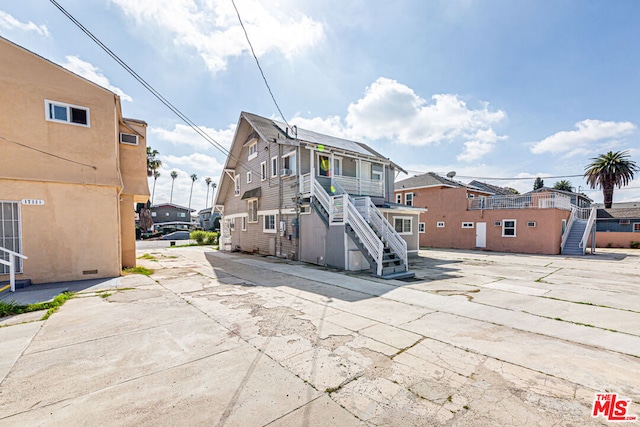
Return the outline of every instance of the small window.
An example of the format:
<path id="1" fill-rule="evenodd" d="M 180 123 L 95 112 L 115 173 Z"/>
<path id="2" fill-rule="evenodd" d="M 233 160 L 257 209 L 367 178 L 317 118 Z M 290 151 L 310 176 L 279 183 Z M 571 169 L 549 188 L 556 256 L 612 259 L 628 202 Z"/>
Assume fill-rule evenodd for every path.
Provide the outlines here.
<path id="1" fill-rule="evenodd" d="M 474 228 L 474 223 L 472 222 L 462 222 L 462 228 Z"/>
<path id="2" fill-rule="evenodd" d="M 468 194 L 468 198 L 470 199 L 474 199 L 475 197 L 475 195 L 473 194 Z"/>
<path id="3" fill-rule="evenodd" d="M 246 177 L 247 175 L 247 179 L 246 181 L 247 183 L 251 183 L 252 181 L 252 172 L 250 171 L 248 171 Z"/>
<path id="4" fill-rule="evenodd" d="M 235 196 L 239 196 L 240 194 L 240 177 L 239 175 L 234 178 L 234 194 Z"/>
<path id="5" fill-rule="evenodd" d="M 263 232 L 268 233 L 276 233 L 276 226 L 275 215 L 265 215 L 264 218 L 264 223 Z"/>
<path id="6" fill-rule="evenodd" d="M 619 222 L 620 225 L 628 225 L 630 224 L 630 220 L 628 219 L 620 219 Z"/>
<path id="7" fill-rule="evenodd" d="M 311 213 L 311 209 L 310 205 L 303 205 L 301 206 L 300 207 L 300 214 L 309 214 Z"/>
<path id="8" fill-rule="evenodd" d="M 242 219 L 242 225 L 241 223 L 242 228 L 241 229 L 242 231 L 246 231 L 247 229 L 247 217 L 243 216 Z"/>
<path id="9" fill-rule="evenodd" d="M 413 193 L 406 193 L 405 196 L 405 205 L 409 206 L 413 206 Z"/>
<path id="10" fill-rule="evenodd" d="M 255 142 L 249 145 L 249 154 L 248 159 L 249 161 L 257 157 L 258 153 L 257 152 L 258 147 L 257 142 Z"/>
<path id="11" fill-rule="evenodd" d="M 494 226 L 501 226 L 502 224 L 502 222 L 500 221 L 494 221 Z"/>
<path id="12" fill-rule="evenodd" d="M 437 222 L 437 228 L 444 228 L 445 226 L 445 222 Z"/>
<path id="13" fill-rule="evenodd" d="M 60 122 L 89 127 L 89 108 L 57 102 L 45 100 L 45 114 L 46 120 L 51 121 Z"/>
<path id="14" fill-rule="evenodd" d="M 177 216 L 181 218 L 185 218 L 186 217 L 186 213 L 182 212 L 178 212 Z"/>
<path id="15" fill-rule="evenodd" d="M 502 232 L 502 236 L 505 237 L 516 237 L 516 220 L 505 220 L 503 221 Z"/>
<path id="16" fill-rule="evenodd" d="M 252 223 L 258 222 L 258 199 L 252 199 L 247 202 L 248 206 L 248 221 Z"/>
<path id="17" fill-rule="evenodd" d="M 170 216 L 170 213 L 169 212 L 165 212 L 165 216 L 168 217 Z"/>
<path id="18" fill-rule="evenodd" d="M 399 193 L 397 194 L 396 195 L 396 203 L 398 204 L 402 204 L 402 195 L 403 194 Z"/>
<path id="19" fill-rule="evenodd" d="M 138 136 L 134 134 L 122 133 L 120 133 L 120 143 L 132 145 L 138 145 Z"/>
<path id="20" fill-rule="evenodd" d="M 266 162 L 262 162 L 260 168 L 261 166 L 261 180 L 263 181 L 267 179 L 267 166 Z"/>
<path id="21" fill-rule="evenodd" d="M 396 231 L 400 234 L 411 234 L 412 230 L 412 222 L 411 218 L 401 217 L 394 217 L 394 227 Z"/>
<path id="22" fill-rule="evenodd" d="M 271 177 L 277 177 L 278 175 L 278 161 L 277 157 L 272 157 L 271 160 Z"/>
<path id="23" fill-rule="evenodd" d="M 640 223 L 634 223 L 633 226 L 633 232 L 640 232 Z"/>
<path id="24" fill-rule="evenodd" d="M 154 217 L 158 216 L 157 215 L 157 212 L 151 212 L 151 216 Z"/>
<path id="25" fill-rule="evenodd" d="M 235 218 L 231 218 L 229 221 L 229 229 L 230 231 L 234 231 L 235 229 Z"/>
<path id="26" fill-rule="evenodd" d="M 290 176 L 295 175 L 296 171 L 296 158 L 295 153 L 291 153 L 282 157 L 282 166 L 283 170 L 282 171 L 281 176 Z"/>
<path id="27" fill-rule="evenodd" d="M 423 222 L 419 222 L 419 233 L 425 233 L 425 223 Z"/>
<path id="28" fill-rule="evenodd" d="M 536 227 L 536 222 L 534 221 L 531 221 L 527 222 L 527 227 Z"/>

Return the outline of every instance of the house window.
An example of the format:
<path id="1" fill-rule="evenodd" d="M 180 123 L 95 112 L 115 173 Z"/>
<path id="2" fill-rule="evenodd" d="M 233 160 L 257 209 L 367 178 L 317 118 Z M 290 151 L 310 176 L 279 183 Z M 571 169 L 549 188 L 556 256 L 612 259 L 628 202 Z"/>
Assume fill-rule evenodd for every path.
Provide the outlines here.
<path id="1" fill-rule="evenodd" d="M 394 217 L 394 227 L 396 231 L 400 234 L 411 234 L 412 230 L 412 219 L 409 217 Z"/>
<path id="2" fill-rule="evenodd" d="M 468 194 L 468 198 L 470 199 L 474 199 L 475 197 L 475 195 L 473 194 Z"/>
<path id="3" fill-rule="evenodd" d="M 462 222 L 462 228 L 474 228 L 474 223 L 472 222 Z"/>
<path id="4" fill-rule="evenodd" d="M 633 232 L 640 232 L 640 223 L 633 223 Z"/>
<path id="5" fill-rule="evenodd" d="M 534 221 L 531 221 L 527 222 L 527 227 L 536 227 L 536 222 Z"/>
<path id="6" fill-rule="evenodd" d="M 151 216 L 154 217 L 158 216 L 157 215 L 157 212 L 151 212 Z"/>
<path id="7" fill-rule="evenodd" d="M 251 183 L 252 181 L 252 172 L 250 171 L 248 171 L 246 177 L 247 175 L 247 179 L 246 181 L 247 183 Z"/>
<path id="8" fill-rule="evenodd" d="M 342 158 L 338 157 L 334 157 L 332 165 L 331 156 L 322 155 L 318 155 L 318 174 L 321 176 L 338 176 L 342 175 Z"/>
<path id="9" fill-rule="evenodd" d="M 248 230 L 247 229 L 247 217 L 245 216 L 242 217 L 242 222 L 241 226 L 242 226 L 241 230 L 244 231 Z"/>
<path id="10" fill-rule="evenodd" d="M 494 221 L 494 226 L 502 226 L 502 222 L 500 221 Z"/>
<path id="11" fill-rule="evenodd" d="M 273 214 L 271 215 L 264 215 L 264 223 L 263 232 L 266 233 L 276 233 L 276 226 L 275 215 Z"/>
<path id="12" fill-rule="evenodd" d="M 502 233 L 502 237 L 516 237 L 516 220 L 503 220 Z"/>
<path id="13" fill-rule="evenodd" d="M 277 156 L 271 158 L 271 177 L 277 177 L 278 175 L 278 161 Z"/>
<path id="14" fill-rule="evenodd" d="M 185 218 L 186 217 L 186 213 L 182 212 L 178 212 L 177 216 L 181 218 Z"/>
<path id="15" fill-rule="evenodd" d="M 334 157 L 334 175 L 336 176 L 340 176 L 342 175 L 341 170 L 342 172 L 342 158 Z"/>
<path id="16" fill-rule="evenodd" d="M 295 151 L 282 157 L 282 167 L 283 169 L 281 175 L 285 176 L 296 175 L 296 160 Z"/>
<path id="17" fill-rule="evenodd" d="M 406 193 L 405 196 L 405 205 L 410 206 L 414 205 L 413 204 L 413 193 Z"/>
<path id="18" fill-rule="evenodd" d="M 425 233 L 425 223 L 423 222 L 419 222 L 419 233 Z"/>
<path id="19" fill-rule="evenodd" d="M 263 161 L 260 166 L 261 174 L 261 180 L 263 181 L 267 179 L 267 167 L 266 162 Z"/>
<path id="20" fill-rule="evenodd" d="M 378 164 L 373 164 L 372 167 L 372 172 L 371 179 L 374 181 L 382 181 L 383 179 L 383 166 Z"/>
<path id="21" fill-rule="evenodd" d="M 138 136 L 134 134 L 122 133 L 120 133 L 120 143 L 131 145 L 138 145 Z"/>
<path id="22" fill-rule="evenodd" d="M 248 207 L 248 221 L 252 223 L 258 222 L 258 199 L 252 199 L 247 201 Z"/>
<path id="23" fill-rule="evenodd" d="M 235 218 L 231 218 L 229 221 L 229 231 L 231 232 L 235 230 Z"/>
<path id="24" fill-rule="evenodd" d="M 90 123 L 88 118 L 90 117 L 88 108 L 53 101 L 45 100 L 45 114 L 46 120 L 71 124 L 89 127 Z"/>
<path id="25" fill-rule="evenodd" d="M 628 219 L 621 219 L 620 221 L 619 219 L 619 224 L 622 225 L 628 225 L 630 224 L 630 220 Z"/>
<path id="26" fill-rule="evenodd" d="M 6 202 L 0 202 L 0 247 L 22 254 L 20 207 L 18 202 Z M 16 256 L 16 273 L 22 273 L 22 259 Z M 0 274 L 10 274 L 10 268 L 8 265 L 0 264 Z M 0 250 L 0 259 L 9 261 L 9 254 Z"/>
<path id="27" fill-rule="evenodd" d="M 257 142 L 255 142 L 249 145 L 249 154 L 248 159 L 249 161 L 257 157 L 258 153 L 257 154 L 258 147 Z"/>
<path id="28" fill-rule="evenodd" d="M 402 204 L 402 195 L 403 194 L 399 193 L 397 194 L 396 195 L 396 203 L 398 204 Z"/>
<path id="29" fill-rule="evenodd" d="M 437 222 L 437 228 L 444 228 L 445 226 L 445 222 Z"/>
<path id="30" fill-rule="evenodd" d="M 240 194 L 240 177 L 239 175 L 234 178 L 234 194 L 235 196 L 239 196 Z"/>

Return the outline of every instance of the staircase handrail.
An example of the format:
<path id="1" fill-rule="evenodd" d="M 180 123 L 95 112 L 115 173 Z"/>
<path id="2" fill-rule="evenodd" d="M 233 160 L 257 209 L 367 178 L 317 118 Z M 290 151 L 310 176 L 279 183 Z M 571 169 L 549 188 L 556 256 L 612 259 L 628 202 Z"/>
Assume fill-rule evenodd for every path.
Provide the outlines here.
<path id="1" fill-rule="evenodd" d="M 327 213 L 331 212 L 330 211 L 330 197 L 318 181 L 314 179 L 313 182 L 313 195 L 320 203 Z"/>
<path id="2" fill-rule="evenodd" d="M 572 227 L 574 222 L 575 222 L 577 209 L 576 207 L 572 206 L 571 209 L 571 213 L 569 219 L 562 236 L 561 247 L 561 251 L 563 251 L 567 242 L 571 228 Z"/>
<path id="3" fill-rule="evenodd" d="M 381 235 L 381 239 L 388 244 L 391 249 L 395 252 L 404 263 L 405 271 L 408 271 L 408 266 L 407 243 L 406 242 L 384 216 L 371 200 L 369 197 L 367 197 L 368 203 L 369 222 L 373 227 Z"/>
<path id="4" fill-rule="evenodd" d="M 0 264 L 9 266 L 10 273 L 10 287 L 11 292 L 15 292 L 15 269 L 16 257 L 24 259 L 28 259 L 28 257 L 24 255 L 14 251 L 5 248 L 0 246 L 0 251 L 9 254 L 9 261 L 5 261 L 4 259 L 0 259 Z"/>
<path id="5" fill-rule="evenodd" d="M 381 277 L 383 270 L 384 244 L 382 240 L 376 235 L 357 209 L 354 203 L 349 198 L 347 194 L 341 196 L 344 198 L 346 205 L 345 223 L 350 225 L 360 240 L 363 245 L 376 262 L 377 266 L 377 275 Z"/>
<path id="6" fill-rule="evenodd" d="M 592 207 L 587 223 L 587 225 L 584 231 L 583 236 L 579 245 L 583 252 L 583 254 L 585 253 L 587 242 L 595 222 L 597 214 L 597 207 Z"/>

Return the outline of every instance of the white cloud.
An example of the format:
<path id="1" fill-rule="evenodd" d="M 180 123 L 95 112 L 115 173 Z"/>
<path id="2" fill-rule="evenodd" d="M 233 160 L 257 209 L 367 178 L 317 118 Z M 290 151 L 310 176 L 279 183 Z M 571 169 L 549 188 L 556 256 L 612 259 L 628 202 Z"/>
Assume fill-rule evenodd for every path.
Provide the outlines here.
<path id="1" fill-rule="evenodd" d="M 210 71 L 215 72 L 225 69 L 229 59 L 250 51 L 231 1 L 225 0 L 211 0 L 200 2 L 193 0 L 110 0 L 142 26 L 156 25 L 161 32 L 170 34 L 176 46 L 194 49 L 202 58 Z M 245 0 L 236 2 L 239 11 L 258 58 L 271 51 L 278 51 L 288 58 L 318 43 L 324 36 L 323 25 L 304 15 L 289 16 L 270 7 L 266 7 L 258 0 Z"/>
<path id="2" fill-rule="evenodd" d="M 298 116 L 294 116 L 289 122 L 296 125 L 302 129 L 312 130 L 312 131 L 340 138 L 348 138 L 348 135 L 340 117 L 338 116 L 331 116 L 324 119 L 319 117 L 311 118 L 305 118 Z"/>
<path id="3" fill-rule="evenodd" d="M 16 29 L 23 31 L 33 31 L 43 36 L 49 37 L 50 33 L 45 25 L 37 25 L 30 21 L 26 23 L 21 22 L 15 18 L 11 15 L 5 12 L 0 10 L 0 26 L 9 30 Z"/>
<path id="4" fill-rule="evenodd" d="M 111 84 L 108 78 L 103 74 L 99 68 L 90 63 L 83 60 L 76 56 L 66 56 L 66 62 L 60 64 L 67 69 L 119 95 L 122 100 L 132 102 L 132 98 L 119 88 Z"/>
<path id="5" fill-rule="evenodd" d="M 635 131 L 637 128 L 632 122 L 617 122 L 588 119 L 578 122 L 575 126 L 578 130 L 566 131 L 560 131 L 538 142 L 533 143 L 531 150 L 534 154 L 539 154 L 547 152 L 554 153 L 564 153 L 568 156 L 579 154 L 589 154 L 597 151 L 604 147 L 611 146 L 612 140 L 623 137 Z M 602 145 L 593 145 L 599 141 L 603 141 Z"/>
<path id="6" fill-rule="evenodd" d="M 180 124 L 176 124 L 173 130 L 153 127 L 149 128 L 148 133 L 162 140 L 168 141 L 175 145 L 189 145 L 202 150 L 208 150 L 213 146 L 193 129 L 186 125 Z M 236 125 L 231 123 L 226 129 L 218 130 L 202 126 L 198 126 L 201 130 L 212 138 L 226 149 L 230 148 L 235 131 Z"/>

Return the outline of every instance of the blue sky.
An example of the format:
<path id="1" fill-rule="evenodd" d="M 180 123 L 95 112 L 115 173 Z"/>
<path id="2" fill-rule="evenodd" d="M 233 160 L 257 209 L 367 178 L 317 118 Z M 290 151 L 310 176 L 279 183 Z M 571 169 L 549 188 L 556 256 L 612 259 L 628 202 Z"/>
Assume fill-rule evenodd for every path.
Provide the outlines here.
<path id="1" fill-rule="evenodd" d="M 445 174 L 452 170 L 463 183 L 475 178 L 531 178 L 485 181 L 529 191 L 537 175 L 549 186 L 561 178 L 543 178 L 582 174 L 589 159 L 609 150 L 629 150 L 633 160 L 640 164 L 639 106 L 635 97 L 640 91 L 640 2 L 635 0 L 599 1 L 428 0 L 386 1 L 371 0 L 273 1 L 235 0 L 271 88 L 287 121 L 300 127 L 367 143 L 413 174 L 430 171 Z M 66 9 L 178 108 L 223 145 L 229 146 L 241 110 L 273 118 L 279 117 L 250 51 L 230 0 L 57 0 Z M 155 192 L 155 202 L 168 201 L 171 185 L 170 170 L 178 170 L 173 203 L 187 205 L 192 172 L 198 175 L 191 206 L 205 207 L 206 176 L 217 182 L 226 157 L 187 127 L 46 0 L 24 0 L 0 3 L 0 35 L 122 95 L 124 116 L 146 120 L 149 125 L 147 144 L 158 150 L 164 165 Z M 627 187 L 614 193 L 614 202 L 640 200 L 640 176 Z M 600 190 L 590 190 L 581 177 L 565 177 L 597 202 L 603 201 Z"/>

